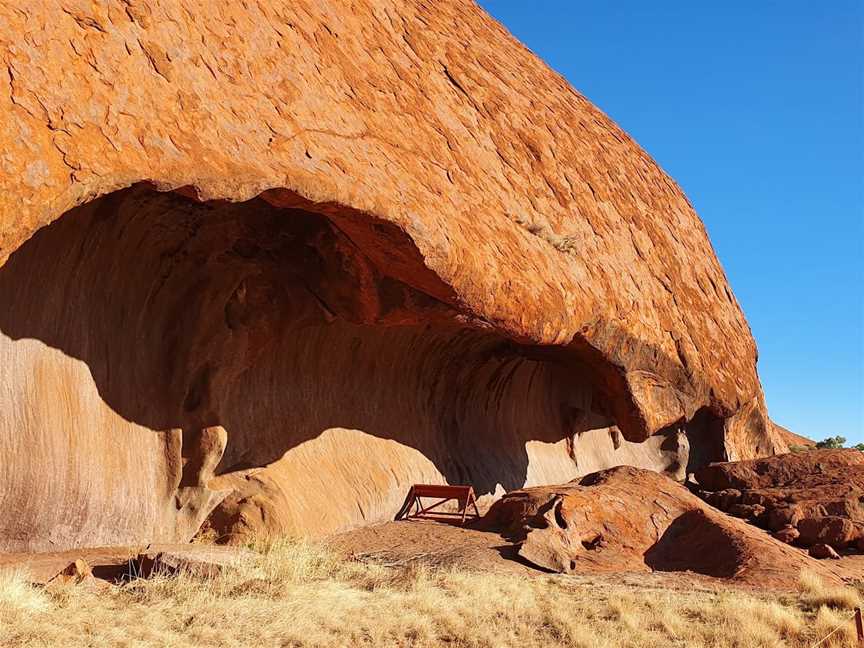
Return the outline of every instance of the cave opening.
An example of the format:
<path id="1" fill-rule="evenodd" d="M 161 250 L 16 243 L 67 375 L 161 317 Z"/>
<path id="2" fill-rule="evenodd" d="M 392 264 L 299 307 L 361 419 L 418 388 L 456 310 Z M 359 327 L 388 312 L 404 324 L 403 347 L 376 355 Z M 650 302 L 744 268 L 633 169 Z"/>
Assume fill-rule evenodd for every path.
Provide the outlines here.
<path id="1" fill-rule="evenodd" d="M 518 344 L 462 311 L 455 296 L 426 266 L 410 239 L 393 225 L 331 205 L 313 206 L 287 193 L 266 194 L 242 203 L 197 201 L 189 192 L 162 192 L 142 183 L 101 197 L 73 209 L 33 235 L 0 269 L 0 351 L 7 367 L 3 398 L 9 405 L 0 433 L 6 456 L 21 456 L 16 475 L 4 470 L 5 497 L 34 511 L 0 533 L 9 548 L 188 537 L 208 518 L 225 535 L 244 532 L 323 533 L 392 515 L 411 482 L 471 483 L 480 495 L 534 484 L 562 482 L 608 465 L 630 463 L 663 469 L 679 461 L 680 448 L 665 437 L 633 444 L 620 440 L 586 368 L 570 355 Z"/>

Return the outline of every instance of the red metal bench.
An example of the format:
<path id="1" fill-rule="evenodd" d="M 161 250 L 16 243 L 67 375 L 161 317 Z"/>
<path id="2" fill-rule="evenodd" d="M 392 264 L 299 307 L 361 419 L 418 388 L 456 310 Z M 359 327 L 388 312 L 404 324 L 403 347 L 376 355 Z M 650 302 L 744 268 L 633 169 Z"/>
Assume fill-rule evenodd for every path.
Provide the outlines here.
<path id="1" fill-rule="evenodd" d="M 472 486 L 456 485 L 438 485 L 416 484 L 411 487 L 405 500 L 395 519 L 423 518 L 454 517 L 460 518 L 460 524 L 464 524 L 468 511 L 468 506 L 473 506 L 474 512 L 470 517 L 475 518 L 480 516 Z M 459 507 L 458 512 L 443 511 L 438 508 L 450 500 L 457 500 Z M 421 498 L 434 498 L 439 500 L 425 507 Z"/>

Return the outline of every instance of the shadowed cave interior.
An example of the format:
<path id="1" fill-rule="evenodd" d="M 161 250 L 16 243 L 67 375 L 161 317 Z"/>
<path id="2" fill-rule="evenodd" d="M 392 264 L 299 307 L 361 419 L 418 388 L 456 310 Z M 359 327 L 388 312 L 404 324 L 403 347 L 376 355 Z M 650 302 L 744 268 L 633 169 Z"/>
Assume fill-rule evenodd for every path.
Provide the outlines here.
<path id="1" fill-rule="evenodd" d="M 396 510 L 410 483 L 435 479 L 471 484 L 480 495 L 536 483 L 557 483 L 609 465 L 632 463 L 681 475 L 689 463 L 722 458 L 722 429 L 704 410 L 689 425 L 673 427 L 639 444 L 626 441 L 614 426 L 600 382 L 576 353 L 519 344 L 460 311 L 453 293 L 428 270 L 410 239 L 394 226 L 332 206 L 310 206 L 283 193 L 239 203 L 207 202 L 141 184 L 99 198 L 72 210 L 39 231 L 0 267 L 0 357 L 6 364 L 2 398 L 11 416 L 0 427 L 0 442 L 21 458 L 22 472 L 45 476 L 36 502 L 19 475 L 3 470 L 7 498 L 20 513 L 16 528 L 0 526 L 7 548 L 35 548 L 45 544 L 116 542 L 146 536 L 189 537 L 207 517 L 226 536 L 252 527 L 320 533 L 388 517 Z M 67 483 L 60 512 L 40 512 L 38 498 L 62 497 L 51 482 L 63 478 Z M 184 526 L 170 520 L 184 510 L 189 522 Z M 212 426 L 224 428 L 224 439 L 214 441 Z"/>

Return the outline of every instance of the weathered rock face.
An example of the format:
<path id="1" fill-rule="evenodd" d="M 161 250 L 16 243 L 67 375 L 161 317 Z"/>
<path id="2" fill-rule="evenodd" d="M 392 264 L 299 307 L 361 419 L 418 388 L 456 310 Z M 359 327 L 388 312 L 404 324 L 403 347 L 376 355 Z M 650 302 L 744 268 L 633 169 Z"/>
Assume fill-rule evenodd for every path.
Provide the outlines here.
<path id="1" fill-rule="evenodd" d="M 711 508 L 681 485 L 658 473 L 631 467 L 619 467 L 586 476 L 578 481 L 556 486 L 543 486 L 510 492 L 493 505 L 484 520 L 489 527 L 503 530 L 511 539 L 520 543 L 518 552 L 521 557 L 535 565 L 555 572 L 578 573 L 659 571 L 688 571 L 764 587 L 795 588 L 802 569 L 811 569 L 831 581 L 838 581 L 840 574 L 815 562 L 811 558 L 745 523 Z"/>
<path id="2" fill-rule="evenodd" d="M 480 494 L 564 480 L 610 465 L 632 463 L 679 474 L 711 460 L 752 457 L 785 449 L 785 440 L 767 420 L 756 369 L 756 347 L 701 224 L 680 190 L 628 136 L 469 1 L 433 2 L 287 3 L 124 3 L 50 2 L 26 7 L 0 2 L 0 51 L 9 88 L 0 103 L 0 420 L 0 548 L 17 550 L 188 538 L 207 519 L 223 535 L 264 531 L 321 533 L 392 515 L 411 481 L 472 482 Z"/>
<path id="3" fill-rule="evenodd" d="M 805 547 L 824 545 L 840 550 L 858 551 L 864 548 L 864 453 L 857 450 L 812 450 L 747 461 L 714 464 L 700 468 L 696 473 L 705 500 L 723 511 L 747 519 L 756 525 L 773 532 L 778 539 Z M 826 554 L 821 548 L 813 554 Z"/>

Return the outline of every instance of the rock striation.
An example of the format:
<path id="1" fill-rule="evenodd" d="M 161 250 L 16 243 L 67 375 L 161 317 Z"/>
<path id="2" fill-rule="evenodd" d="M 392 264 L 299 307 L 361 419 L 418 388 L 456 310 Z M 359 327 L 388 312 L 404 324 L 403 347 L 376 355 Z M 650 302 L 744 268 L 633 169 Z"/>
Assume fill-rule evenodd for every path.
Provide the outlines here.
<path id="1" fill-rule="evenodd" d="M 0 2 L 0 124 L 0 550 L 55 550 L 73 546 L 186 540 L 206 523 L 227 540 L 254 533 L 324 533 L 392 516 L 410 482 L 468 482 L 486 496 L 531 484 L 556 483 L 614 464 L 635 464 L 680 475 L 710 461 L 763 456 L 786 449 L 785 437 L 768 421 L 756 368 L 756 346 L 699 219 L 679 188 L 630 137 L 469 0 L 324 2 L 210 3 L 129 0 L 119 3 L 50 0 L 40 3 Z"/>

